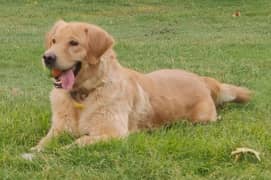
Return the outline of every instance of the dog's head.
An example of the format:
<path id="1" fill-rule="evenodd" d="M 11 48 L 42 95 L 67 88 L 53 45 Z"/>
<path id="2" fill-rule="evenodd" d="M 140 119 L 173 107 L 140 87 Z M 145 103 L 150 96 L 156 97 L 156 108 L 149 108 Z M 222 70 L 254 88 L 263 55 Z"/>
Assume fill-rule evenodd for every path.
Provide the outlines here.
<path id="1" fill-rule="evenodd" d="M 44 65 L 55 73 L 52 73 L 56 80 L 55 87 L 61 87 L 65 89 L 72 89 L 76 76 L 80 70 L 82 63 L 87 63 L 91 65 L 98 64 L 102 55 L 109 49 L 113 46 L 114 42 L 113 38 L 106 32 L 97 26 L 84 23 L 73 22 L 69 23 L 61 20 L 55 23 L 51 30 L 47 33 L 46 38 L 46 50 L 43 56 L 43 61 Z"/>

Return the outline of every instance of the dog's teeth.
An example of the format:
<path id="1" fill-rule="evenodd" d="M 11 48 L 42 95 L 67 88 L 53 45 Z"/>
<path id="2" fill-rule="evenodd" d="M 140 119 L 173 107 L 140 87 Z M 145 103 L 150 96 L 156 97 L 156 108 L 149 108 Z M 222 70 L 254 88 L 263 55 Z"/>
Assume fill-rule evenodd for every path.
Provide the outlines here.
<path id="1" fill-rule="evenodd" d="M 61 81 L 57 81 L 53 83 L 56 88 L 62 88 L 62 86 Z"/>
<path id="2" fill-rule="evenodd" d="M 62 86 L 60 85 L 55 85 L 57 84 L 53 85 L 57 88 L 62 88 Z"/>

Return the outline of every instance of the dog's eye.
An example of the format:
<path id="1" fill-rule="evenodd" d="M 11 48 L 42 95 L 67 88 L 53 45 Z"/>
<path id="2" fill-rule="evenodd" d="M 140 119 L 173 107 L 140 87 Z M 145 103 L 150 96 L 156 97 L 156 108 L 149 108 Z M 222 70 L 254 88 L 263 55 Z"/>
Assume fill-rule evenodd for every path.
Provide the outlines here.
<path id="1" fill-rule="evenodd" d="M 72 40 L 68 42 L 70 43 L 69 44 L 72 46 L 77 46 L 79 43 L 76 41 Z"/>
<path id="2" fill-rule="evenodd" d="M 56 42 L 56 40 L 54 39 L 52 39 L 52 43 L 55 44 Z"/>

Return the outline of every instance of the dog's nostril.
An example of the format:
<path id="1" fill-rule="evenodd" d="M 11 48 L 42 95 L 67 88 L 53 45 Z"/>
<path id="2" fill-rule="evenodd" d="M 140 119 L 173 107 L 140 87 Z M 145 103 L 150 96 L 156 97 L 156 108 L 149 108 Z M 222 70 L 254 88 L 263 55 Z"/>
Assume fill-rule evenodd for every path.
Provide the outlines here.
<path id="1" fill-rule="evenodd" d="M 50 66 L 54 64 L 56 60 L 56 56 L 53 54 L 47 54 L 49 55 L 46 54 L 44 55 L 43 56 L 44 61 L 47 66 L 49 65 Z"/>
<path id="2" fill-rule="evenodd" d="M 46 60 L 55 61 L 56 60 L 56 56 L 52 54 L 48 55 L 44 55 L 43 57 L 45 61 Z"/>

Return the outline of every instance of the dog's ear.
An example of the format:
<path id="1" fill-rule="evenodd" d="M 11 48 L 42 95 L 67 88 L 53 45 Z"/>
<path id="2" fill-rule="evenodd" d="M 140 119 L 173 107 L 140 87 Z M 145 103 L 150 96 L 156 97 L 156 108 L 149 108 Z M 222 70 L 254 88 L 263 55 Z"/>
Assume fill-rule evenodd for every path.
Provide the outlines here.
<path id="1" fill-rule="evenodd" d="M 52 43 L 52 36 L 54 35 L 58 28 L 66 24 L 66 22 L 62 20 L 60 20 L 56 22 L 53 26 L 50 31 L 46 33 L 45 40 L 45 45 L 46 49 L 49 49 L 51 47 Z"/>
<path id="2" fill-rule="evenodd" d="M 87 59 L 88 63 L 92 64 L 96 64 L 98 63 L 100 58 L 105 52 L 107 50 L 113 46 L 114 44 L 114 40 L 107 32 L 100 28 L 96 26 L 92 25 L 86 25 L 88 26 L 84 29 L 87 36 Z"/>

